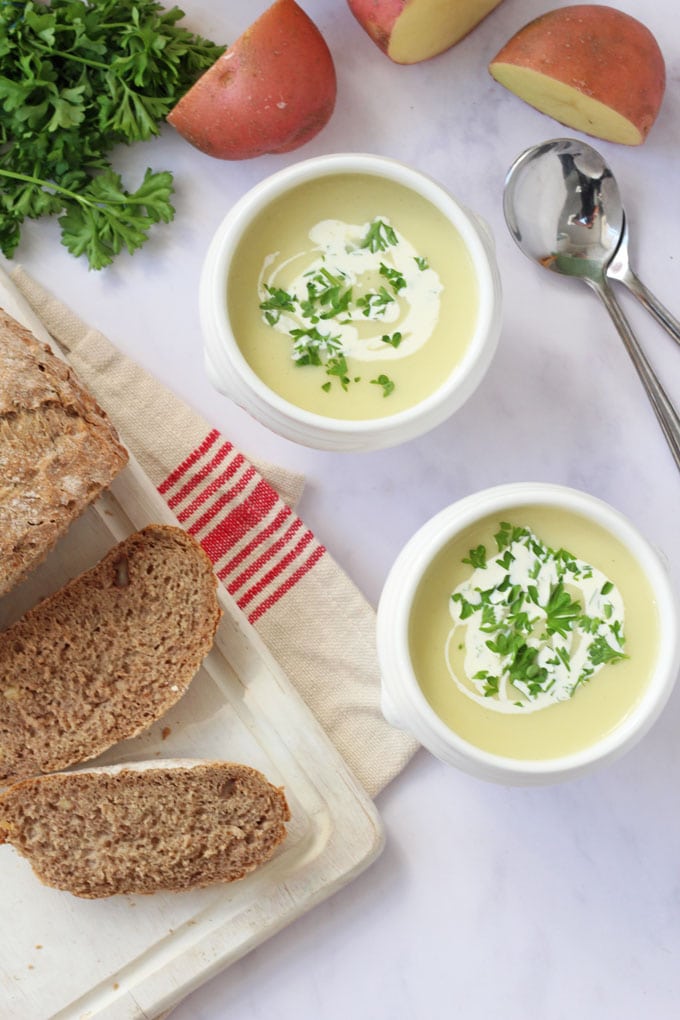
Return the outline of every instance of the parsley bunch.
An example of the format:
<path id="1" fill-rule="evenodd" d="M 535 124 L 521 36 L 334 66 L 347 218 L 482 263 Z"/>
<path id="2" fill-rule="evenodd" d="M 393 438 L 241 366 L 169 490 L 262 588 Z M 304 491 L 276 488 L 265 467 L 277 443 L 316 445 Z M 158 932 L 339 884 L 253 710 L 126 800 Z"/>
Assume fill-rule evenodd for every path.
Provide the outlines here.
<path id="1" fill-rule="evenodd" d="M 133 252 L 145 242 L 152 224 L 173 220 L 171 173 L 148 170 L 137 189 L 129 192 L 107 158 L 116 145 L 145 140 L 157 134 L 166 115 L 200 74 L 216 60 L 224 49 L 177 25 L 184 13 L 176 7 L 167 10 L 155 0 L 53 0 L 45 4 L 30 0 L 0 0 L 0 250 L 10 258 L 19 244 L 23 221 L 58 214 L 64 244 L 73 255 L 85 255 L 92 269 L 102 269 L 123 249 Z"/>

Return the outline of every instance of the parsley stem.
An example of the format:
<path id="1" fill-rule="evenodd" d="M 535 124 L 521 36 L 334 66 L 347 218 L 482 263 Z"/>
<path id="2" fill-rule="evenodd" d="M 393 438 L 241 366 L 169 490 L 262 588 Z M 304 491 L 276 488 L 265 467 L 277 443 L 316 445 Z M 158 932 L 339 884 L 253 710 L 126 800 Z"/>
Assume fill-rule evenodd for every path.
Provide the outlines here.
<path id="1" fill-rule="evenodd" d="M 35 49 L 53 56 L 57 56 L 61 58 L 79 63 L 85 66 L 99 69 L 107 71 L 110 70 L 110 64 L 82 57 L 76 54 L 65 51 L 57 50 L 33 40 L 32 44 Z"/>
<path id="2" fill-rule="evenodd" d="M 89 198 L 48 180 L 25 174 L 0 168 L 0 175 L 11 179 L 38 186 L 65 196 L 85 206 L 96 208 L 102 207 L 103 203 L 94 201 Z M 134 195 L 127 195 L 118 203 L 111 199 L 107 204 L 146 204 L 144 199 L 137 200 Z"/>
<path id="3" fill-rule="evenodd" d="M 35 184 L 42 187 L 47 187 L 76 199 L 80 199 L 79 195 L 55 183 L 44 179 L 14 171 L 10 171 L 0 167 L 0 175 L 8 178 L 26 183 Z"/>

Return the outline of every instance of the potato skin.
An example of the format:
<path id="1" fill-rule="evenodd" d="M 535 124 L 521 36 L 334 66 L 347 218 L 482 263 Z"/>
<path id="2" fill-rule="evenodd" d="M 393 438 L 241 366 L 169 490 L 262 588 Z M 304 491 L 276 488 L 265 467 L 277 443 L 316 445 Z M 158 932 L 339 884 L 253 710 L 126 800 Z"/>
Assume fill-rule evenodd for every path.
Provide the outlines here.
<path id="1" fill-rule="evenodd" d="M 357 20 L 380 49 L 388 55 L 389 46 L 392 29 L 409 0 L 348 0 L 348 5 Z"/>
<path id="2" fill-rule="evenodd" d="M 508 64 L 530 69 L 559 81 L 614 110 L 638 128 L 643 142 L 656 118 L 664 95 L 666 78 L 664 59 L 654 34 L 635 18 L 615 8 L 603 5 L 579 4 L 557 9 L 541 15 L 518 31 L 499 52 L 488 67 L 493 76 L 495 65 Z"/>
<path id="3" fill-rule="evenodd" d="M 318 28 L 293 0 L 276 0 L 202 76 L 176 105 L 167 117 L 168 122 L 191 144 L 213 157 L 230 160 L 252 158 L 267 153 L 281 153 L 291 151 L 313 138 L 327 123 L 334 109 L 337 90 L 335 67 L 328 47 Z"/>

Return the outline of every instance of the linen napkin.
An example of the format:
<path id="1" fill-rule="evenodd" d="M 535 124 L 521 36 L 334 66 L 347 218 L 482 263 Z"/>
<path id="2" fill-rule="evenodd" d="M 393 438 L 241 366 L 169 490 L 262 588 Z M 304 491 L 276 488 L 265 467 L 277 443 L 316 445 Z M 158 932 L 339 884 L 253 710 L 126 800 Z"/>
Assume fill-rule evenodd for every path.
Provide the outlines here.
<path id="1" fill-rule="evenodd" d="M 374 797 L 406 764 L 418 746 L 413 739 L 385 723 L 379 708 L 379 671 L 375 652 L 375 612 L 294 510 L 303 486 L 302 478 L 277 467 L 251 462 L 225 437 L 135 362 L 120 353 L 101 333 L 86 324 L 19 267 L 11 273 L 12 280 L 71 363 L 78 376 L 110 416 L 122 438 L 181 523 L 199 541 L 213 562 L 218 578 L 259 633 L 368 794 Z"/>

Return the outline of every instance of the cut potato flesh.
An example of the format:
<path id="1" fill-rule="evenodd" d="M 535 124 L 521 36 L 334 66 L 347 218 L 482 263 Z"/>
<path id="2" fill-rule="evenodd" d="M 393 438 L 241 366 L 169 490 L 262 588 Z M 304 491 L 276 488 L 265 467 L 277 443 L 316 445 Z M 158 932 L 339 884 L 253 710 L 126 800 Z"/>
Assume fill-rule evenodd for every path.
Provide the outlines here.
<path id="1" fill-rule="evenodd" d="M 494 8 L 502 1 L 500 0 L 435 0 L 409 0 L 396 21 L 392 30 L 388 47 L 388 55 L 394 62 L 405 64 L 415 63 L 427 59 L 440 53 L 452 46 L 463 37 Z"/>
<path id="2" fill-rule="evenodd" d="M 530 105 L 561 123 L 572 128 L 608 141 L 637 146 L 643 141 L 643 136 L 637 127 L 614 109 L 574 88 L 549 76 L 533 70 L 509 64 L 495 63 L 491 65 L 491 73 L 498 82 Z"/>

